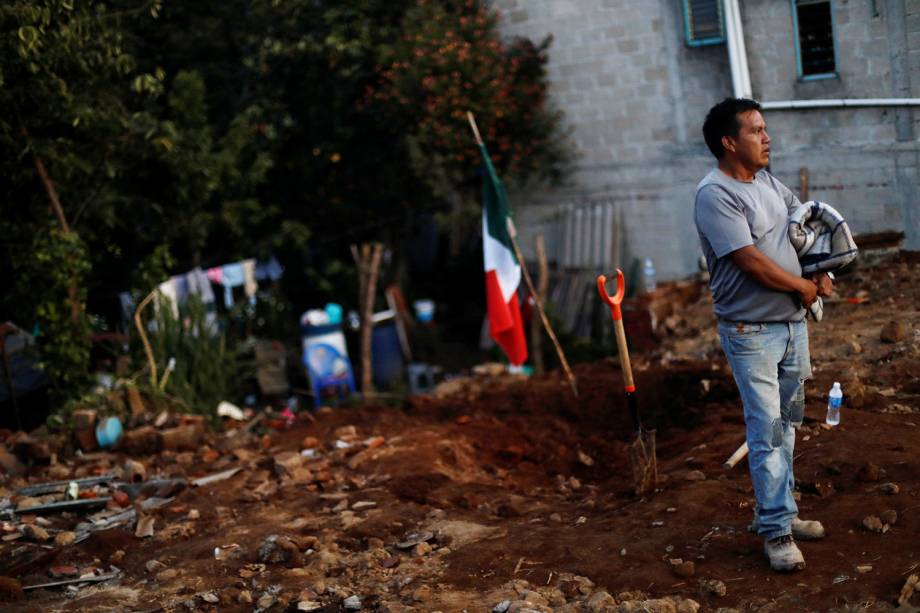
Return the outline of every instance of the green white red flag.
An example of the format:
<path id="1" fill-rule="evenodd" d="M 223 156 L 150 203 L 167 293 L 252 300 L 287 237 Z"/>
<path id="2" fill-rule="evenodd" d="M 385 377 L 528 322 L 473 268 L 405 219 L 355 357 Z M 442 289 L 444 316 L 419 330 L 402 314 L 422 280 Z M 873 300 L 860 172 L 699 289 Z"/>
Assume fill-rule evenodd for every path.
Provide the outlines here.
<path id="1" fill-rule="evenodd" d="M 503 349 L 512 365 L 519 366 L 527 360 L 527 348 L 517 291 L 521 278 L 520 264 L 515 256 L 508 225 L 510 210 L 505 189 L 495 170 L 485 146 L 479 144 L 484 161 L 485 173 L 483 184 L 483 243 L 486 286 L 487 310 L 490 336 Z"/>

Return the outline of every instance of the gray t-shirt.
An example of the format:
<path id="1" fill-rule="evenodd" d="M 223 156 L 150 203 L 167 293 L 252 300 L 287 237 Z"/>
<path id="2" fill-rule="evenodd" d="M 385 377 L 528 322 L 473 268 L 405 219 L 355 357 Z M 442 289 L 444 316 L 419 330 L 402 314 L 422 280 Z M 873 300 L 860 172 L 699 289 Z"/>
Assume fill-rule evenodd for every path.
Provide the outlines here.
<path id="1" fill-rule="evenodd" d="M 775 322 L 798 321 L 804 319 L 805 311 L 797 294 L 769 289 L 743 273 L 728 256 L 732 252 L 752 244 L 776 264 L 791 274 L 801 276 L 802 272 L 796 253 L 789 240 L 787 220 L 789 212 L 802 205 L 794 194 L 765 170 L 759 171 L 751 182 L 743 182 L 730 177 L 716 167 L 697 185 L 694 218 L 710 274 L 710 287 L 713 294 L 715 315 L 721 320 L 744 322 Z"/>

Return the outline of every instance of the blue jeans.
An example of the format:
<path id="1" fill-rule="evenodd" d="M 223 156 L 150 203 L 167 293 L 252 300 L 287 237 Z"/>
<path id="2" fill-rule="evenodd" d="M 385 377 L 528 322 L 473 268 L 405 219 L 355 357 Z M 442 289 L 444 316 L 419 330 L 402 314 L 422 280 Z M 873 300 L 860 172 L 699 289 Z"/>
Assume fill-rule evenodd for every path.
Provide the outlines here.
<path id="1" fill-rule="evenodd" d="M 743 406 L 749 452 L 748 461 L 756 500 L 755 523 L 758 534 L 768 540 L 791 534 L 791 521 L 799 514 L 794 498 L 793 455 L 796 429 L 802 422 L 804 414 L 804 383 L 811 375 L 807 328 L 805 320 L 797 322 L 746 323 L 719 321 L 720 340 L 740 393 Z"/>

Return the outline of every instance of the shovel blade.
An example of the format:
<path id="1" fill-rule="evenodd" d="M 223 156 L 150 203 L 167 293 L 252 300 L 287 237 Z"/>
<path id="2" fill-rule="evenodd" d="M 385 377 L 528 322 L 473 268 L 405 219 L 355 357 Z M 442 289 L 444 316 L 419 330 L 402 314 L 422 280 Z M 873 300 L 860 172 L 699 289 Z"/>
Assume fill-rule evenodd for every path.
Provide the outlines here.
<path id="1" fill-rule="evenodd" d="M 647 431 L 639 431 L 637 439 L 631 444 L 629 452 L 634 484 L 635 493 L 640 496 L 652 491 L 657 485 L 658 481 L 655 430 Z"/>

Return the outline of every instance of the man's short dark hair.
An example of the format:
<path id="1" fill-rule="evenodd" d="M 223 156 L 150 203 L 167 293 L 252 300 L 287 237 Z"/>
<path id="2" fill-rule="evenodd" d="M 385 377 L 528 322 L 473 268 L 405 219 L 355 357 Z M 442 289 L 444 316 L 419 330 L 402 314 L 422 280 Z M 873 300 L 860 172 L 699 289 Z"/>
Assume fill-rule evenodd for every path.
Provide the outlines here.
<path id="1" fill-rule="evenodd" d="M 717 159 L 721 159 L 726 153 L 721 141 L 723 136 L 737 137 L 740 130 L 739 114 L 753 110 L 761 111 L 761 105 L 754 100 L 743 98 L 727 98 L 712 107 L 708 113 L 703 125 L 703 132 L 705 141 L 709 149 Z"/>

